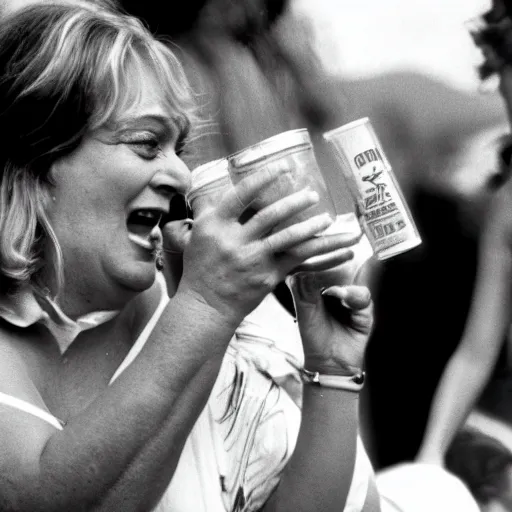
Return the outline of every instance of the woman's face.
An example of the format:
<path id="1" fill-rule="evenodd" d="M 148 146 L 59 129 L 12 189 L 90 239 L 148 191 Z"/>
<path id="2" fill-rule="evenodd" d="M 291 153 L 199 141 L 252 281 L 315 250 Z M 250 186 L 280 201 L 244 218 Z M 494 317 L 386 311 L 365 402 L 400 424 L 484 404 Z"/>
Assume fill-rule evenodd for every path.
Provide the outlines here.
<path id="1" fill-rule="evenodd" d="M 162 214 L 168 213 L 170 200 L 176 193 L 185 194 L 190 184 L 190 171 L 175 153 L 175 146 L 179 135 L 159 93 L 159 85 L 151 79 L 145 79 L 141 102 L 132 111 L 119 113 L 110 127 L 99 129 L 87 135 L 75 151 L 54 164 L 51 173 L 54 184 L 53 201 L 49 209 L 50 219 L 63 253 L 65 280 L 63 307 L 69 304 L 68 314 L 82 314 L 84 302 L 88 304 L 90 309 L 119 307 L 126 298 L 126 292 L 140 292 L 151 286 L 155 278 L 155 250 L 163 238 L 158 223 Z"/>

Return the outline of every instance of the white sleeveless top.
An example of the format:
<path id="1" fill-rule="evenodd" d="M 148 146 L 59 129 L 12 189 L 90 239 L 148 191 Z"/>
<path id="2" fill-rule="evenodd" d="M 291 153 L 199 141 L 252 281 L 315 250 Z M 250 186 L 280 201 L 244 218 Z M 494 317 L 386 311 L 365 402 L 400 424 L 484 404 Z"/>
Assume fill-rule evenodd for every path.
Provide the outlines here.
<path id="1" fill-rule="evenodd" d="M 154 512 L 252 512 L 260 509 L 276 486 L 282 471 L 294 450 L 301 420 L 300 400 L 293 391 L 287 393 L 286 389 L 301 389 L 297 369 L 303 361 L 302 346 L 297 326 L 273 295 L 269 295 L 241 324 L 227 349 L 218 377 L 206 406 L 200 415 L 187 440 L 171 483 Z M 356 461 L 352 483 L 344 512 L 360 512 L 365 502 L 369 479 L 373 471 L 362 442 L 358 437 Z M 169 300 L 162 278 L 162 295 L 159 305 L 128 354 L 111 379 L 110 384 L 133 362 L 146 342 Z M 22 400 L 0 393 L 0 403 L 21 410 L 38 417 L 60 430 L 64 428 L 63 424 L 51 414 Z"/>

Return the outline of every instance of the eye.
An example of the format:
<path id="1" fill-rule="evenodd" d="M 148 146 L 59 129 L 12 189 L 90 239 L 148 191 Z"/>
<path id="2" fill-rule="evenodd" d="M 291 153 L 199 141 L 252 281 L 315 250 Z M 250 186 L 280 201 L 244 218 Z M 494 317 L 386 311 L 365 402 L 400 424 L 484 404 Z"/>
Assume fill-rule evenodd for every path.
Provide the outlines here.
<path id="1" fill-rule="evenodd" d="M 137 153 L 146 159 L 152 159 L 156 157 L 159 153 L 161 149 L 159 138 L 155 135 L 150 133 L 146 134 L 134 134 L 127 138 L 124 142 L 129 145 L 133 147 Z"/>
<path id="2" fill-rule="evenodd" d="M 138 151 L 142 154 L 143 157 L 148 158 L 155 158 L 160 151 L 160 145 L 158 139 L 154 138 L 145 138 L 147 139 L 142 139 L 131 144 L 136 146 Z"/>

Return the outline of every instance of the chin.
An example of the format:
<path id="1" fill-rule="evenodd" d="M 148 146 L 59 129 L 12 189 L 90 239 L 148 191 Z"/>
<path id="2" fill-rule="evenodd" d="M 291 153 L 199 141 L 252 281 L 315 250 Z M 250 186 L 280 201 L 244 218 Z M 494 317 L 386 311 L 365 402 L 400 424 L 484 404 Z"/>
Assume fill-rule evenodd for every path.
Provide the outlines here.
<path id="1" fill-rule="evenodd" d="M 135 293 L 140 293 L 150 288 L 155 282 L 157 270 L 154 261 L 148 262 L 139 262 L 132 264 L 127 268 L 122 269 L 114 279 L 124 288 Z"/>

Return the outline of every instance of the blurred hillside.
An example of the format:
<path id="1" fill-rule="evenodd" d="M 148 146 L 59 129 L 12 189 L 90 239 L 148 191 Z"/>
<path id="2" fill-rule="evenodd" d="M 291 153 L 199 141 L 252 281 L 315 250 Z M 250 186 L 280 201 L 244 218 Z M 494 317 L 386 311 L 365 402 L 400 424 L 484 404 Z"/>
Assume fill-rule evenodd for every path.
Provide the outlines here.
<path id="1" fill-rule="evenodd" d="M 468 137 L 494 126 L 505 125 L 507 121 L 504 105 L 498 93 L 472 93 L 453 88 L 440 81 L 415 72 L 395 72 L 357 80 L 341 80 L 325 82 L 322 86 L 329 87 L 326 91 L 334 103 L 329 121 L 329 129 L 365 116 L 370 118 L 402 186 L 406 191 L 418 184 L 430 180 L 437 180 L 442 169 L 436 167 L 436 163 L 446 160 L 447 156 L 455 152 Z M 324 163 L 327 172 L 335 167 Z M 329 156 L 320 155 L 320 159 L 324 160 Z"/>
<path id="2" fill-rule="evenodd" d="M 417 73 L 397 72 L 354 81 L 344 81 L 339 84 L 349 106 L 346 114 L 348 121 L 373 112 L 378 113 L 389 110 L 405 117 L 416 135 L 423 137 L 428 137 L 450 130 L 460 133 L 469 133 L 491 125 L 505 122 L 506 118 L 501 98 L 498 93 L 474 94 L 449 87 L 445 83 Z"/>

